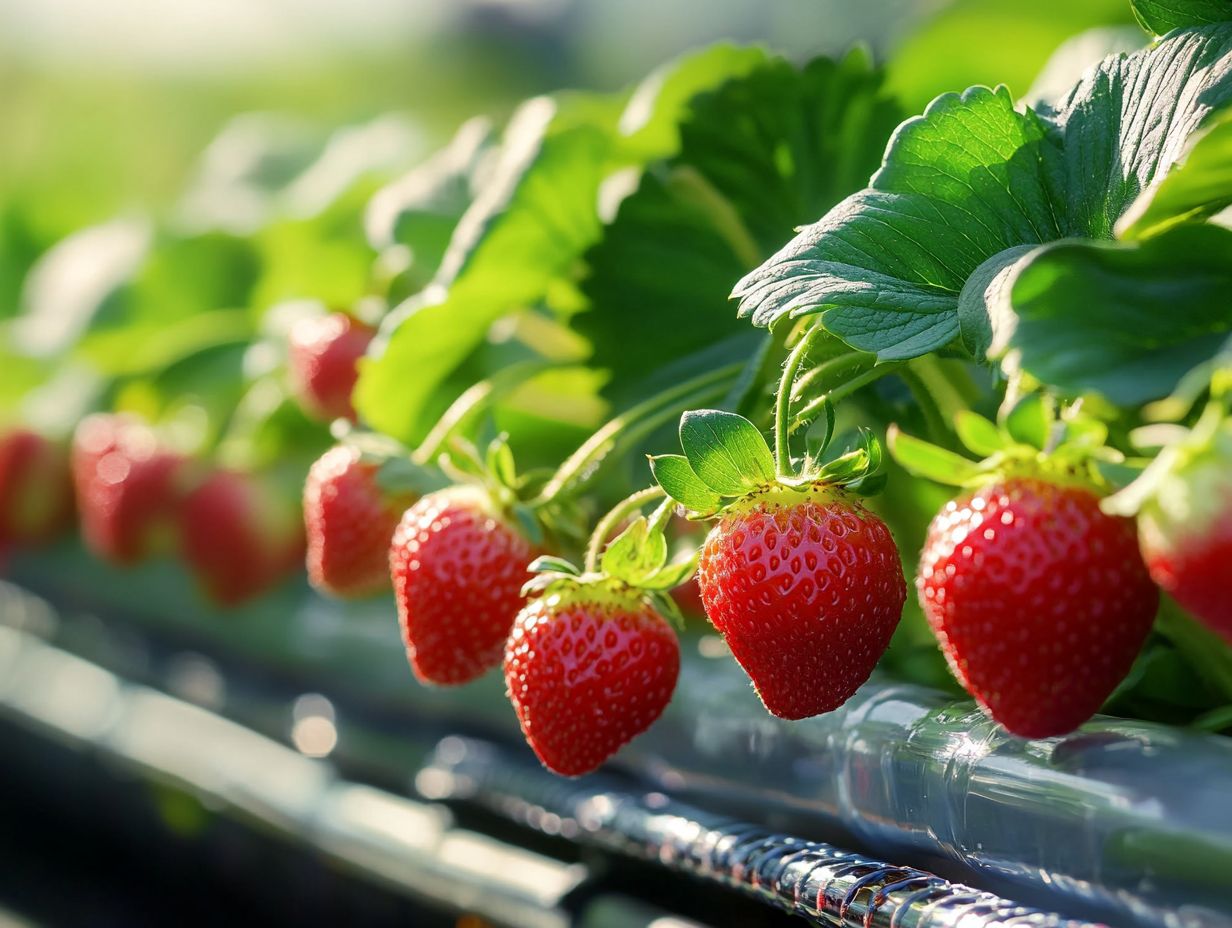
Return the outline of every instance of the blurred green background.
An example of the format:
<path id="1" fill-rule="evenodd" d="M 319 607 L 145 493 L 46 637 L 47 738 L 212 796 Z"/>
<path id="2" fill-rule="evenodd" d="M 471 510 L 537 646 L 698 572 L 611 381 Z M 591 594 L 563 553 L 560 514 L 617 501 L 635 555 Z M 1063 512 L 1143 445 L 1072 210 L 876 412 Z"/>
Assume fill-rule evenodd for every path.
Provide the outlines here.
<path id="1" fill-rule="evenodd" d="M 687 0 L 683 2 L 587 0 L 357 0 L 343 5 L 322 0 L 112 0 L 0 0 L 0 263 L 0 316 L 13 313 L 20 275 L 33 257 L 73 229 L 128 213 L 168 207 L 190 179 L 200 152 L 234 114 L 255 110 L 286 112 L 316 131 L 394 111 L 408 115 L 422 150 L 428 151 L 466 117 L 480 112 L 499 117 L 525 95 L 567 87 L 606 89 L 628 84 L 671 55 L 718 38 L 758 41 L 800 57 L 865 42 L 883 58 L 897 47 L 892 85 L 912 106 L 921 107 L 937 92 L 1001 78 L 1022 93 L 1051 51 L 1068 35 L 1093 24 L 1128 21 L 1128 5 L 1120 0 L 1020 4 L 1005 0 L 947 3 L 924 0 L 769 0 Z"/>

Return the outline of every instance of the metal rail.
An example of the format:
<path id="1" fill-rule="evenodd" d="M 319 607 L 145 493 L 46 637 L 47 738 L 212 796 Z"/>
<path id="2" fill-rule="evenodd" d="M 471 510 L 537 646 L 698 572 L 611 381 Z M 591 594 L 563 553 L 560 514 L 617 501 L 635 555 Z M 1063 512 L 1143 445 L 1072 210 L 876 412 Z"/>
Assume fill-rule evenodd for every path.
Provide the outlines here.
<path id="1" fill-rule="evenodd" d="M 600 775 L 567 782 L 481 742 L 449 736 L 439 744 L 434 761 L 418 774 L 419 791 L 433 798 L 475 801 L 524 825 L 658 863 L 696 879 L 722 884 L 823 926 L 847 928 L 1092 928 L 1092 924 L 1033 909 L 944 879 L 915 868 L 890 865 L 822 843 L 783 834 L 698 809 L 657 792 L 639 791 L 628 782 Z"/>

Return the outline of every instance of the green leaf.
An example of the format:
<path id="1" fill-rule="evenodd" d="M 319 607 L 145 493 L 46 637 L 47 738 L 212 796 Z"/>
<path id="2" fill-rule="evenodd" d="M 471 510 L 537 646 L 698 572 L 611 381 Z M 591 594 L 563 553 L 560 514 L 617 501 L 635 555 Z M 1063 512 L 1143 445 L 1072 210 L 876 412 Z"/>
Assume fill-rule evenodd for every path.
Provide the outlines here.
<path id="1" fill-rule="evenodd" d="M 839 59 L 817 57 L 800 69 L 782 58 L 772 58 L 753 71 L 693 100 L 681 125 L 681 152 L 675 163 L 694 167 L 734 209 L 764 258 L 800 225 L 810 221 L 864 184 L 880 162 L 887 139 L 904 114 L 897 101 L 883 90 L 883 71 L 873 66 L 866 51 L 858 47 Z"/>
<path id="2" fill-rule="evenodd" d="M 914 357 L 947 345 L 957 333 L 957 297 L 968 277 L 988 258 L 1014 246 L 1059 237 L 1040 154 L 1045 142 L 1045 128 L 1033 114 L 1016 112 L 1008 91 L 974 88 L 961 95 L 949 94 L 936 99 L 923 116 L 900 125 L 871 187 L 848 198 L 735 287 L 741 314 L 764 326 L 785 315 L 796 316 L 820 312 L 823 325 L 855 348 L 876 353 L 881 361 Z"/>
<path id="3" fill-rule="evenodd" d="M 1131 0 L 1134 13 L 1144 28 L 1160 37 L 1174 29 L 1195 26 L 1199 26 L 1232 20 L 1232 0 Z"/>
<path id="4" fill-rule="evenodd" d="M 1053 422 L 1052 405 L 1043 394 L 1035 393 L 1025 397 L 1015 404 L 1005 417 L 1004 425 L 1007 433 L 1014 441 L 1042 450 L 1048 446 Z"/>
<path id="5" fill-rule="evenodd" d="M 695 95 L 728 80 L 741 76 L 764 62 L 767 56 L 763 48 L 719 43 L 664 64 L 642 80 L 630 98 L 620 118 L 619 129 L 626 138 L 621 146 L 643 160 L 668 156 L 675 153 L 680 143 L 679 124 L 683 110 Z"/>
<path id="6" fill-rule="evenodd" d="M 1138 244 L 1063 242 L 1041 251 L 1018 271 L 1012 287 L 1015 326 L 1004 340 L 1015 362 L 1034 376 L 1071 395 L 1094 389 L 1121 405 L 1133 405 L 1170 394 L 1188 370 L 1219 353 L 1232 330 L 1229 296 L 1232 291 L 1232 232 L 1214 225 L 1184 224 Z"/>
<path id="7" fill-rule="evenodd" d="M 584 256 L 588 271 L 581 285 L 589 307 L 573 323 L 594 345 L 592 363 L 612 371 L 614 390 L 631 375 L 657 368 L 744 328 L 731 309 L 727 296 L 737 280 L 773 252 L 792 231 L 861 186 L 878 163 L 886 140 L 902 112 L 881 89 L 881 73 L 858 51 L 838 61 L 820 57 L 801 69 L 781 58 L 760 56 L 756 67 L 683 105 L 679 153 L 669 162 L 643 174 L 605 228 L 600 242 Z"/>
<path id="8" fill-rule="evenodd" d="M 679 432 L 684 455 L 694 473 L 715 493 L 725 496 L 741 495 L 751 489 L 771 483 L 775 478 L 774 459 L 764 437 L 752 423 L 738 415 L 718 410 L 687 411 L 681 418 Z"/>
<path id="9" fill-rule="evenodd" d="M 442 382 L 483 342 L 491 324 L 511 310 L 540 303 L 554 283 L 566 275 L 580 252 L 598 237 L 599 225 L 594 204 L 612 144 L 609 133 L 593 125 L 555 126 L 559 105 L 541 97 L 522 106 L 506 132 L 493 176 L 459 222 L 433 285 L 389 314 L 361 372 L 354 399 L 362 416 L 375 427 L 412 444 L 421 439 L 431 425 L 431 404 Z"/>
<path id="10" fill-rule="evenodd" d="M 1004 448 L 1005 440 L 995 424 L 982 416 L 968 410 L 962 410 L 955 415 L 955 426 L 958 437 L 964 446 L 973 453 L 983 457 L 988 457 Z"/>
<path id="11" fill-rule="evenodd" d="M 638 585 L 645 579 L 657 573 L 666 564 L 668 553 L 666 540 L 662 531 L 650 531 L 646 517 L 642 516 L 636 519 L 605 548 L 599 566 L 604 573 L 633 585 Z"/>
<path id="12" fill-rule="evenodd" d="M 982 274 L 964 298 L 964 319 L 1005 290 L 1001 272 L 1023 253 L 1010 252 L 999 265 L 986 263 L 1009 250 L 1069 237 L 1110 238 L 1114 224 L 1136 196 L 1183 154 L 1187 140 L 1214 109 L 1232 99 L 1231 24 L 1174 34 L 1148 50 L 1108 59 L 1089 72 L 1060 104 L 1019 112 L 1005 89 L 972 88 L 961 95 L 947 94 L 931 103 L 924 115 L 900 125 L 869 188 L 846 199 L 735 287 L 741 314 L 764 326 L 785 315 L 820 314 L 824 326 L 856 348 L 876 352 L 881 359 L 914 357 L 947 345 L 958 332 L 959 298 L 977 270 Z"/>
<path id="13" fill-rule="evenodd" d="M 476 117 L 463 124 L 446 147 L 409 172 L 377 191 L 367 205 L 364 222 L 367 239 L 372 247 L 381 250 L 400 245 L 410 249 L 414 276 L 422 285 L 436 272 L 457 223 L 473 199 L 477 170 L 492 147 L 492 126 L 486 118 Z"/>
<path id="14" fill-rule="evenodd" d="M 949 485 L 964 485 L 978 473 L 978 466 L 970 460 L 906 434 L 892 426 L 887 432 L 887 441 L 891 455 L 906 470 L 913 475 Z"/>
<path id="15" fill-rule="evenodd" d="M 667 494 L 671 498 L 693 512 L 707 514 L 717 511 L 722 503 L 721 497 L 712 491 L 708 485 L 693 471 L 685 457 L 681 455 L 661 455 L 648 458 L 654 478 Z"/>
<path id="16" fill-rule="evenodd" d="M 964 347 L 976 360 L 983 360 L 993 346 L 993 332 L 1000 321 L 993 317 L 1007 306 L 1007 289 L 1019 264 L 1025 256 L 1032 253 L 1039 246 L 1031 244 L 1012 247 L 989 258 L 972 273 L 960 293 L 957 306 L 959 329 Z"/>
<path id="17" fill-rule="evenodd" d="M 1139 239 L 1155 234 L 1176 223 L 1210 216 L 1232 203 L 1232 111 L 1225 111 L 1215 116 L 1202 130 L 1192 136 L 1181 161 L 1158 181 L 1140 195 L 1121 218 L 1117 226 L 1117 234 L 1123 239 Z"/>

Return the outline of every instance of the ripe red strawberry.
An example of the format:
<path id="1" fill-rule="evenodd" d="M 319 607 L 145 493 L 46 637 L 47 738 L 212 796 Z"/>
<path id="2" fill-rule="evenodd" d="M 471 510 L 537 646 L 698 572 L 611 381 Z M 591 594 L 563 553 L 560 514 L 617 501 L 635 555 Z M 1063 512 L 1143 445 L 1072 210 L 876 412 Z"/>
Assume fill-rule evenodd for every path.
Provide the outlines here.
<path id="1" fill-rule="evenodd" d="M 497 512 L 484 489 L 461 485 L 427 495 L 405 512 L 394 534 L 389 551 L 389 564 L 403 636 L 412 668 L 420 682 L 445 685 L 466 683 L 500 663 L 505 640 L 524 599 L 520 590 L 530 577 L 527 567 L 536 555 L 533 545 Z"/>
<path id="2" fill-rule="evenodd" d="M 33 545 L 51 540 L 67 527 L 73 516 L 73 493 L 66 450 L 60 445 L 35 432 L 24 429 L 16 429 L 0 437 L 0 545 Z"/>
<path id="3" fill-rule="evenodd" d="M 505 650 L 504 667 L 506 685 L 526 739 L 544 765 L 560 775 L 575 776 L 590 772 L 655 721 L 672 698 L 679 670 L 679 646 L 674 632 L 661 615 L 621 583 L 579 585 L 566 593 L 548 593 L 533 600 L 519 613 Z"/>
<path id="4" fill-rule="evenodd" d="M 187 496 L 182 508 L 181 524 L 182 556 L 208 596 L 217 603 L 228 606 L 239 604 L 272 588 L 300 564 L 304 549 L 303 526 L 298 509 L 276 489 L 253 475 L 218 469 Z"/>
<path id="5" fill-rule="evenodd" d="M 1123 679 L 1145 641 L 1158 606 L 1158 593 L 1141 559 L 1133 520 L 1102 513 L 1098 494 L 1082 485 L 1061 485 L 1038 477 L 1004 478 L 949 502 L 931 523 L 916 580 L 922 606 L 956 677 L 994 719 L 1017 736 L 1040 738 L 1068 733 L 1091 717 Z"/>
<path id="6" fill-rule="evenodd" d="M 328 451 L 312 465 L 305 483 L 303 505 L 307 542 L 307 566 L 310 583 L 319 590 L 340 597 L 359 597 L 379 592 L 390 585 L 389 560 L 390 541 L 404 511 L 416 501 L 412 495 L 389 496 L 376 483 L 379 464 L 364 460 L 359 450 L 349 445 L 338 445 Z"/>
<path id="7" fill-rule="evenodd" d="M 1232 426 L 1225 422 L 1221 430 L 1192 455 L 1181 451 L 1177 466 L 1164 473 L 1139 512 L 1140 547 L 1154 581 L 1197 617 L 1232 644 L 1232 589 L 1228 581 L 1228 566 L 1232 561 Z"/>
<path id="8" fill-rule="evenodd" d="M 154 432 L 139 421 L 123 415 L 96 414 L 82 421 L 74 434 L 71 463 L 82 531 L 86 545 L 99 556 L 120 565 L 132 564 L 146 557 L 174 549 L 175 524 L 188 462 L 183 456 L 160 447 Z"/>
<path id="9" fill-rule="evenodd" d="M 350 397 L 358 376 L 357 362 L 364 354 L 375 333 L 373 328 L 343 313 L 332 314 L 300 320 L 291 329 L 289 368 L 292 387 L 305 411 L 318 418 L 328 420 L 343 417 L 354 421 L 357 416 Z"/>
<path id="10" fill-rule="evenodd" d="M 698 580 L 706 613 L 750 678 L 767 709 L 780 718 L 799 719 L 829 711 L 841 705 L 867 680 L 897 626 L 907 594 L 898 550 L 886 525 L 854 497 L 836 486 L 816 484 L 798 490 L 780 485 L 748 496 L 727 509 L 707 538 L 700 553 Z"/>

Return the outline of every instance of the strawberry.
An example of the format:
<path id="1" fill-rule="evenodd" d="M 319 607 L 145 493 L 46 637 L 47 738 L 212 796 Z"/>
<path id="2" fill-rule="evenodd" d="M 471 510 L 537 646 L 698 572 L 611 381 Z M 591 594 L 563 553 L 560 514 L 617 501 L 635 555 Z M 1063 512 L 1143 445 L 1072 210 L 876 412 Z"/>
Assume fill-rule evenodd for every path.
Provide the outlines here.
<path id="1" fill-rule="evenodd" d="M 332 313 L 324 316 L 302 319 L 293 326 L 290 335 L 289 371 L 292 387 L 305 411 L 322 420 L 344 418 L 354 421 L 357 416 L 350 397 L 358 376 L 357 362 L 364 354 L 376 330 L 344 313 Z"/>
<path id="2" fill-rule="evenodd" d="M 133 564 L 150 555 L 168 552 L 174 548 L 175 523 L 187 469 L 187 458 L 161 447 L 154 432 L 138 420 L 124 415 L 95 414 L 82 421 L 74 434 L 71 463 L 83 536 L 87 546 L 99 556 L 119 565 Z"/>
<path id="3" fill-rule="evenodd" d="M 482 487 L 463 485 L 428 494 L 407 510 L 395 530 L 389 550 L 389 564 L 403 637 L 412 669 L 420 682 L 447 685 L 466 683 L 500 663 L 505 641 L 523 601 L 521 589 L 530 576 L 526 567 L 536 555 L 534 545 L 505 518 Z"/>
<path id="4" fill-rule="evenodd" d="M 1109 513 L 1097 460 L 1119 460 L 1119 453 L 1106 447 L 1107 427 L 1073 407 L 1059 416 L 1050 397 L 1031 393 L 1005 411 L 998 425 L 968 411 L 955 418 L 956 434 L 971 451 L 986 456 L 980 463 L 891 430 L 891 450 L 902 465 L 915 474 L 967 488 L 938 513 L 928 530 L 916 580 L 921 606 L 954 675 L 988 714 L 1014 735 L 1035 738 L 1066 734 L 1091 718 L 1126 676 L 1151 628 L 1160 598 L 1139 553 L 1134 520 Z"/>
<path id="5" fill-rule="evenodd" d="M 676 635 L 664 618 L 627 585 L 615 580 L 597 580 L 538 596 L 519 613 L 505 649 L 504 670 L 507 689 L 526 739 L 545 767 L 566 777 L 589 773 L 656 720 L 672 697 L 678 676 L 680 656 Z"/>
<path id="6" fill-rule="evenodd" d="M 304 544 L 302 523 L 297 508 L 270 484 L 253 475 L 229 470 L 216 470 L 188 495 L 182 507 L 181 520 L 182 556 L 208 596 L 219 605 L 232 606 L 259 595 L 275 585 L 294 570 L 303 556 Z"/>
<path id="7" fill-rule="evenodd" d="M 907 594 L 898 550 L 885 523 L 841 488 L 820 483 L 799 489 L 776 488 L 753 494 L 727 510 L 707 538 L 700 553 L 698 579 L 705 612 L 750 677 L 767 710 L 780 718 L 799 719 L 827 712 L 843 704 L 870 675 L 897 626 Z"/>
<path id="8" fill-rule="evenodd" d="M 71 522 L 73 511 L 73 494 L 67 454 L 62 446 L 33 431 L 16 429 L 0 437 L 0 546 L 40 544 L 55 538 Z"/>
<path id="9" fill-rule="evenodd" d="M 358 449 L 350 445 L 338 445 L 328 451 L 312 465 L 305 482 L 303 505 L 307 542 L 307 562 L 309 581 L 320 591 L 341 597 L 359 597 L 379 592 L 390 585 L 389 560 L 390 542 L 404 510 L 416 501 L 412 494 L 391 495 L 383 491 L 376 481 L 380 463 L 365 460 Z"/>
<path id="10" fill-rule="evenodd" d="M 1160 454 L 1158 465 L 1143 475 L 1145 497 L 1138 512 L 1141 551 L 1153 579 L 1182 606 L 1232 644 L 1232 593 L 1227 580 L 1227 566 L 1232 560 L 1232 419 L 1208 415 L 1183 439 Z"/>
<path id="11" fill-rule="evenodd" d="M 1158 593 L 1141 559 L 1133 520 L 1102 513 L 1099 495 L 1087 486 L 1031 476 L 1009 476 L 951 500 L 931 523 L 919 567 L 917 587 L 924 612 L 956 677 L 990 715 L 1012 733 L 1033 739 L 1069 733 L 1092 716 L 1126 675 L 1149 633 L 1158 605 Z"/>
<path id="12" fill-rule="evenodd" d="M 665 455 L 651 459 L 654 475 L 667 494 L 699 517 L 719 518 L 702 545 L 698 562 L 698 586 L 705 613 L 749 677 L 768 712 L 785 719 L 801 719 L 840 707 L 868 678 L 898 625 L 907 592 L 897 546 L 884 522 L 860 503 L 855 494 L 876 486 L 881 447 L 866 434 L 862 447 L 823 465 L 809 458 L 800 474 L 792 474 L 786 440 L 780 441 L 777 461 L 757 428 L 740 416 L 715 410 L 688 412 L 681 418 L 680 437 L 684 455 Z"/>

